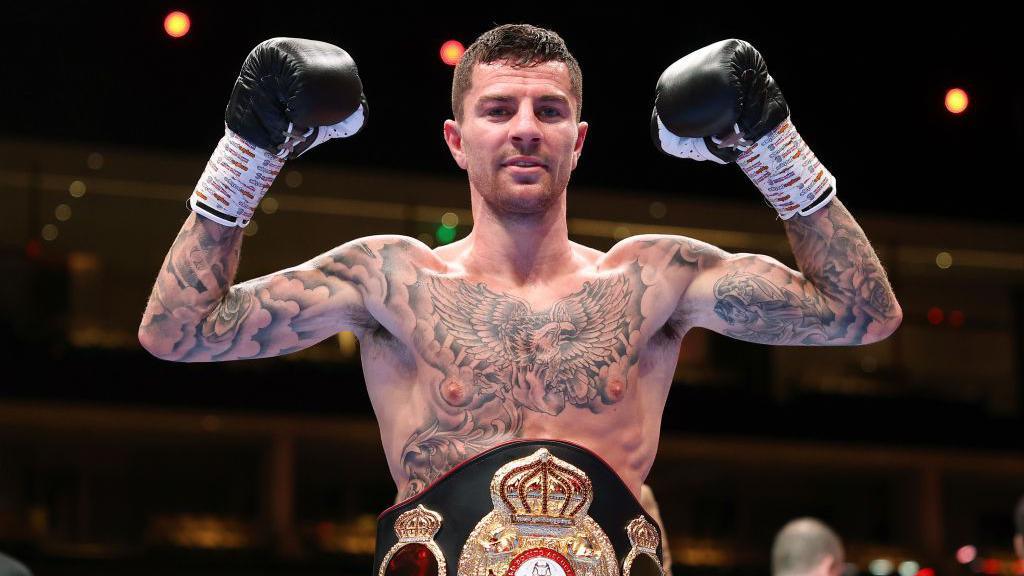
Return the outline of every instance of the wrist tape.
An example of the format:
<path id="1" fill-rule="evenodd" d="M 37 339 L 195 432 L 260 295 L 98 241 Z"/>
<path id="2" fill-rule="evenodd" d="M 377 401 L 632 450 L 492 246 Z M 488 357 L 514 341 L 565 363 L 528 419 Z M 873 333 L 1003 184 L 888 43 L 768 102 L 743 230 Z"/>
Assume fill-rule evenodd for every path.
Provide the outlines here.
<path id="1" fill-rule="evenodd" d="M 739 155 L 736 162 L 747 176 L 760 190 L 769 204 L 775 209 L 783 220 L 789 220 L 794 214 L 810 215 L 830 203 L 836 193 L 836 179 L 819 161 L 803 140 L 788 117 L 779 126 L 759 139 Z"/>
<path id="2" fill-rule="evenodd" d="M 214 151 L 187 204 L 191 210 L 225 226 L 246 227 L 252 218 L 256 207 L 285 163 L 284 159 L 249 143 L 225 125 L 225 132 Z"/>

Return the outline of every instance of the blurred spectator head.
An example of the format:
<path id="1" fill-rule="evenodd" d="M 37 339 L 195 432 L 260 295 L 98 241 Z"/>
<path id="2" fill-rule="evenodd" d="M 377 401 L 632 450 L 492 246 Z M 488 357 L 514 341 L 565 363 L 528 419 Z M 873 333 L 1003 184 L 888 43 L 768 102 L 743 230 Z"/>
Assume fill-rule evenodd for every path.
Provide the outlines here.
<path id="1" fill-rule="evenodd" d="M 786 524 L 776 535 L 772 549 L 772 576 L 839 576 L 843 575 L 844 559 L 844 551 L 840 539 L 832 529 L 817 519 L 807 517 L 793 520 Z"/>

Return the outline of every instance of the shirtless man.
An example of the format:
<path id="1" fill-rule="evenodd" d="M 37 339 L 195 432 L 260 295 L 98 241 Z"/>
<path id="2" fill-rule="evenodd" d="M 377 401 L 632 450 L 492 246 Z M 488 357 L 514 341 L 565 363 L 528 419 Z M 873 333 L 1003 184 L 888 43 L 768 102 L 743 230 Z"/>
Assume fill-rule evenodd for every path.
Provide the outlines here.
<path id="1" fill-rule="evenodd" d="M 581 155 L 589 125 L 581 119 L 582 80 L 578 64 L 556 33 L 527 25 L 505 25 L 483 34 L 466 52 L 455 71 L 452 96 L 453 119 L 444 122 L 443 136 L 457 165 L 468 173 L 474 229 L 462 240 L 433 249 L 410 237 L 383 235 L 352 240 L 295 267 L 235 284 L 243 227 L 284 162 L 331 138 L 350 136 L 363 128 L 367 108 L 353 60 L 337 46 L 301 39 L 273 39 L 258 46 L 247 59 L 226 111 L 226 132 L 188 204 L 193 209 L 163 263 L 139 329 L 140 343 L 155 356 L 169 361 L 202 362 L 261 358 L 292 353 L 348 329 L 358 337 L 367 388 L 380 428 L 384 452 L 401 498 L 419 502 L 453 468 L 511 440 L 562 439 L 596 455 L 620 477 L 634 505 L 657 452 L 663 410 L 685 332 L 697 326 L 750 342 L 784 345 L 860 345 L 881 341 L 896 330 L 903 316 L 880 263 L 859 225 L 835 196 L 835 182 L 793 130 L 783 98 L 753 46 L 734 40 L 711 45 L 676 62 L 660 79 L 652 127 L 656 146 L 673 156 L 740 164 L 783 219 L 801 273 L 765 255 L 728 252 L 695 238 L 646 234 L 625 239 L 605 253 L 568 240 L 566 218 L 567 185 Z"/>

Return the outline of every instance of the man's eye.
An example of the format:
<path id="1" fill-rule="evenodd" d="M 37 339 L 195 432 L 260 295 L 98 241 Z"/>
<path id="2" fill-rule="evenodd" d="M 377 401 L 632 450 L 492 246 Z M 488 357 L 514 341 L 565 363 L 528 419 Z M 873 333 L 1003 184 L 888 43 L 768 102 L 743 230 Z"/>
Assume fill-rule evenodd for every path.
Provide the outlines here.
<path id="1" fill-rule="evenodd" d="M 502 109 L 492 109 L 487 112 L 488 116 L 502 114 L 506 112 L 506 110 Z"/>
<path id="2" fill-rule="evenodd" d="M 547 107 L 542 110 L 542 112 L 547 113 L 553 113 L 548 115 L 552 116 L 556 116 L 561 114 L 561 111 L 559 109 L 551 107 Z"/>

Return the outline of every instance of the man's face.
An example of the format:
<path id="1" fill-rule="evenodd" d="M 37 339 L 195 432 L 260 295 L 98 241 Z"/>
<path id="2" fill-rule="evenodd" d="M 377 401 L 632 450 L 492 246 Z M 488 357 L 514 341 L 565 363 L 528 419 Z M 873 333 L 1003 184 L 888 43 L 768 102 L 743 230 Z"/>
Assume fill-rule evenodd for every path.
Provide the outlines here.
<path id="1" fill-rule="evenodd" d="M 501 62 L 474 65 L 471 86 L 464 99 L 463 117 L 460 122 L 445 121 L 444 135 L 457 164 L 468 172 L 471 186 L 495 212 L 524 215 L 544 212 L 559 201 L 578 162 L 588 125 L 575 122 L 577 104 L 572 92 L 568 68 L 563 62 L 549 61 L 532 67 L 514 68 Z M 531 166 L 518 166 L 518 161 Z"/>

